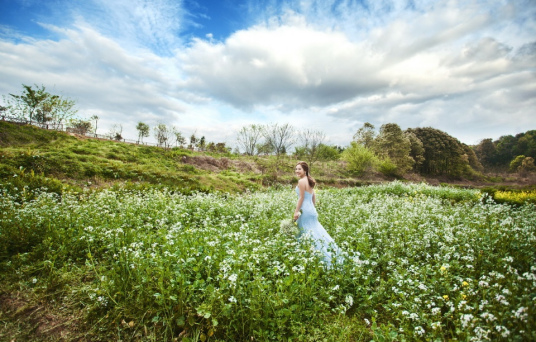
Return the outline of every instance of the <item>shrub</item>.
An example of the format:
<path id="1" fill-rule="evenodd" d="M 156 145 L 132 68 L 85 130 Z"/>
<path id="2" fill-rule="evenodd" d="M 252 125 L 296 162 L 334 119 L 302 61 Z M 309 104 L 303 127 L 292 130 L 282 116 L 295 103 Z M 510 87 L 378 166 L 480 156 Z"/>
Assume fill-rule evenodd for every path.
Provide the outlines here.
<path id="1" fill-rule="evenodd" d="M 342 154 L 342 159 L 348 162 L 348 170 L 359 175 L 371 170 L 379 164 L 379 160 L 377 156 L 371 150 L 367 148 L 362 145 L 355 142 L 351 142 L 351 146 L 344 150 Z"/>
<path id="2" fill-rule="evenodd" d="M 386 176 L 392 176 L 390 177 L 396 176 L 400 176 L 398 170 L 399 172 L 397 165 L 396 165 L 392 162 L 390 158 L 387 157 L 385 158 L 379 162 L 378 169 L 380 172 Z"/>

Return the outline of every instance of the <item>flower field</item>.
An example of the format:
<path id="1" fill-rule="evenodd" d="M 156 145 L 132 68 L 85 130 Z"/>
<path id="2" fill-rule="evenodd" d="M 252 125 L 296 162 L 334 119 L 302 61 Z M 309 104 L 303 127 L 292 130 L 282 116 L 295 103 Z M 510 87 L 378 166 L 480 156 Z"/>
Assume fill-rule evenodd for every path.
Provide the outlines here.
<path id="1" fill-rule="evenodd" d="M 185 195 L 158 190 L 139 191 L 111 190 L 59 195 L 43 192 L 30 196 L 14 196 L 3 190 L 0 200 L 0 266 L 5 278 L 38 292 L 54 293 L 57 300 L 76 302 L 95 337 L 127 340 L 240 341 L 292 340 L 297 341 L 415 341 L 523 341 L 536 340 L 536 206 L 531 203 L 514 206 L 498 204 L 478 191 L 395 182 L 384 185 L 341 189 L 325 189 L 317 192 L 319 219 L 343 252 L 342 261 L 327 268 L 311 242 L 281 232 L 281 222 L 291 218 L 297 197 L 290 187 L 236 195 L 220 193 Z"/>

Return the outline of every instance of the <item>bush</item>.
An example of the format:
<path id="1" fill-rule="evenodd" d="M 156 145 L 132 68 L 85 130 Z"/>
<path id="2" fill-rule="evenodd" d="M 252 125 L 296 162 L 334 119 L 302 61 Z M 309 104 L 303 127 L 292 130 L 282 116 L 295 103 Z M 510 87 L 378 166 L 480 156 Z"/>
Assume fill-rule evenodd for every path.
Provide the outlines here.
<path id="1" fill-rule="evenodd" d="M 342 154 L 342 159 L 348 162 L 348 170 L 359 175 L 371 170 L 379 164 L 379 160 L 377 156 L 371 150 L 367 148 L 362 145 L 355 142 L 351 142 L 351 146 L 345 150 Z"/>
<path id="2" fill-rule="evenodd" d="M 386 176 L 392 176 L 390 177 L 398 176 L 402 176 L 398 174 L 398 167 L 392 162 L 390 158 L 386 158 L 382 160 L 381 161 L 378 167 L 379 171 Z"/>

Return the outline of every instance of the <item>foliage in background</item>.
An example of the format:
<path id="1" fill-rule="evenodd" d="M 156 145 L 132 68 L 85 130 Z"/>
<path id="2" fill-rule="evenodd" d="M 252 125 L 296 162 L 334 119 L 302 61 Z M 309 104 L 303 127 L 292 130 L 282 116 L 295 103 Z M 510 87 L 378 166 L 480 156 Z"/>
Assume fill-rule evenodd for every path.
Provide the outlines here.
<path id="1" fill-rule="evenodd" d="M 357 175 L 361 175 L 366 172 L 370 171 L 380 163 L 379 158 L 375 155 L 373 151 L 364 146 L 363 145 L 353 141 L 350 146 L 351 147 L 346 148 L 342 154 L 342 159 L 348 163 L 348 169 L 352 172 L 356 173 Z"/>
<path id="2" fill-rule="evenodd" d="M 424 150 L 423 156 L 424 160 L 418 170 L 423 174 L 440 175 L 448 175 L 456 177 L 460 177 L 465 174 L 468 174 L 471 169 L 468 158 L 466 155 L 464 145 L 455 138 L 442 131 L 429 127 L 421 128 L 408 129 L 407 131 L 414 134 L 422 142 Z"/>
<path id="3" fill-rule="evenodd" d="M 523 133 L 516 134 L 515 136 L 509 135 L 502 136 L 498 139 L 494 141 L 491 139 L 484 139 L 474 148 L 477 156 L 484 167 L 497 167 L 507 169 L 515 158 L 522 155 L 536 159 L 536 130 L 530 130 Z"/>
<path id="4" fill-rule="evenodd" d="M 383 160 L 380 166 L 380 171 L 384 174 L 402 176 L 412 169 L 415 162 L 410 153 L 411 151 L 411 140 L 400 128 L 397 124 L 390 123 L 381 126 L 379 134 L 375 139 L 373 144 L 373 148 L 377 155 L 381 157 Z"/>
<path id="5" fill-rule="evenodd" d="M 35 121 L 41 123 L 52 121 L 60 123 L 67 121 L 74 117 L 77 111 L 75 108 L 75 102 L 68 98 L 47 92 L 45 86 L 40 87 L 35 84 L 35 89 L 31 86 L 23 85 L 23 91 L 21 95 L 11 94 L 4 96 L 4 100 L 7 105 L 5 112 L 10 115 L 23 119 L 28 119 L 30 122 Z"/>

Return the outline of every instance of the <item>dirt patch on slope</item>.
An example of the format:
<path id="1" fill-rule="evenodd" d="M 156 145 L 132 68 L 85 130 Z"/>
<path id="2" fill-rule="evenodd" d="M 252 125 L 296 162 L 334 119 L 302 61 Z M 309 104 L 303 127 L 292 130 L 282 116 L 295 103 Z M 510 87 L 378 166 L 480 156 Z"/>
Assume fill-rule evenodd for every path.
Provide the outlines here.
<path id="1" fill-rule="evenodd" d="M 200 169 L 215 172 L 220 172 L 226 170 L 230 170 L 242 173 L 250 172 L 257 173 L 261 173 L 261 172 L 254 163 L 250 163 L 243 161 L 230 159 L 225 157 L 219 158 L 215 158 L 211 156 L 184 156 L 180 159 L 182 163 L 193 165 Z"/>

